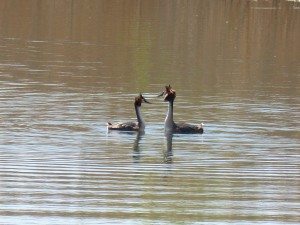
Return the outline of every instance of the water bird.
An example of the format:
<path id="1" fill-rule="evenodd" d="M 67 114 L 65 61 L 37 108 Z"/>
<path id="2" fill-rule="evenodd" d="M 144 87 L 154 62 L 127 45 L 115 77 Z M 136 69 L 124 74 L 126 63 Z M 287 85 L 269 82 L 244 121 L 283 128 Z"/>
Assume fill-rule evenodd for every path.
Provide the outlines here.
<path id="1" fill-rule="evenodd" d="M 141 106 L 143 102 L 150 104 L 151 104 L 150 102 L 145 99 L 142 95 L 143 94 L 139 94 L 139 95 L 135 97 L 134 105 L 137 118 L 137 122 L 118 122 L 114 124 L 110 123 L 112 122 L 107 122 L 107 129 L 110 130 L 129 131 L 143 131 L 145 128 L 145 123 L 142 117 L 141 112 Z"/>
<path id="2" fill-rule="evenodd" d="M 165 87 L 165 91 L 164 91 L 157 97 L 164 96 L 164 101 L 168 101 L 168 110 L 167 115 L 165 119 L 165 123 L 164 125 L 165 131 L 175 133 L 201 133 L 201 135 L 204 131 L 203 127 L 204 123 L 196 124 L 191 124 L 180 122 L 182 123 L 175 123 L 173 119 L 173 104 L 176 97 L 176 90 L 172 89 L 170 85 L 166 86 Z"/>

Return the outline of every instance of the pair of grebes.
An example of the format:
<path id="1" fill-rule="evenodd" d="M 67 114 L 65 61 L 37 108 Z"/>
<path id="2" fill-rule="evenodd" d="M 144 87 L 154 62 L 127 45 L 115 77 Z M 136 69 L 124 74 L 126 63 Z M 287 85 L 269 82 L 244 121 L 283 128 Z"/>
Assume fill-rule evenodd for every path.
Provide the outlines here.
<path id="1" fill-rule="evenodd" d="M 165 91 L 164 91 L 157 97 L 164 96 L 164 101 L 168 101 L 168 110 L 164 125 L 165 131 L 176 133 L 203 133 L 203 125 L 202 123 L 198 125 L 183 123 L 175 123 L 173 120 L 173 104 L 176 97 L 176 90 L 172 89 L 170 85 L 169 85 L 165 87 Z M 141 111 L 141 107 L 142 103 L 151 103 L 148 101 L 140 94 L 139 96 L 135 97 L 135 102 L 134 104 L 137 117 L 137 122 L 120 122 L 113 124 L 109 122 L 107 124 L 107 128 L 110 130 L 134 131 L 143 131 L 145 128 L 145 123 L 142 118 Z"/>

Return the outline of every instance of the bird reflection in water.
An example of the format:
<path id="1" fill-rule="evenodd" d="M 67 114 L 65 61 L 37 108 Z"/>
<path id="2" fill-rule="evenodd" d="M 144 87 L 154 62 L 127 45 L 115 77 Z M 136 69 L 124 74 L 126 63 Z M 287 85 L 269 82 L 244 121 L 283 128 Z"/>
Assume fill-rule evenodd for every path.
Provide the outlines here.
<path id="1" fill-rule="evenodd" d="M 136 137 L 134 141 L 133 148 L 133 156 L 134 162 L 137 162 L 135 163 L 139 162 L 139 161 L 141 157 L 140 151 L 139 144 L 143 137 L 145 133 L 144 131 L 139 131 L 137 132 L 136 133 Z"/>
<path id="2" fill-rule="evenodd" d="M 172 142 L 173 137 L 173 133 L 171 132 L 165 132 L 166 149 L 163 149 L 163 159 L 165 163 L 172 163 L 173 161 Z M 140 161 L 141 157 L 140 144 L 140 142 L 143 138 L 145 133 L 144 131 L 140 131 L 136 133 L 136 137 L 133 144 L 133 159 L 135 163 L 138 163 Z"/>
<path id="3" fill-rule="evenodd" d="M 139 163 L 141 159 L 141 154 L 140 143 L 143 138 L 144 138 L 145 132 L 143 131 L 132 132 L 128 131 L 120 131 L 117 133 L 125 135 L 123 134 L 131 135 L 136 134 L 136 137 L 134 138 L 133 147 L 132 146 L 133 151 L 132 156 L 134 164 L 135 163 Z M 163 150 L 163 161 L 166 163 L 171 164 L 173 161 L 172 141 L 173 137 L 173 132 L 170 132 L 166 131 L 165 134 L 165 142 L 166 146 Z M 107 134 L 113 133 L 116 134 L 116 132 L 112 132 L 109 130 L 108 129 Z"/>
<path id="4" fill-rule="evenodd" d="M 163 153 L 164 161 L 166 163 L 172 163 L 173 161 L 173 153 L 172 148 L 173 132 L 171 131 L 165 131 L 165 136 L 166 146 L 166 150 L 165 148 Z"/>

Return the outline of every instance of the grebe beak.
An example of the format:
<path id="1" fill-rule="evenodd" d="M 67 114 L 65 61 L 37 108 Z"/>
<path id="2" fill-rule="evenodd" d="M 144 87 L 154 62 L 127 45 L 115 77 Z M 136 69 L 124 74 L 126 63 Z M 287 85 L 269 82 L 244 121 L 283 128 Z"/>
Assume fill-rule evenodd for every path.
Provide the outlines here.
<path id="1" fill-rule="evenodd" d="M 171 85 L 169 84 L 170 85 L 166 86 L 165 87 L 166 90 L 162 92 L 162 93 L 157 96 L 158 97 L 160 97 L 167 94 L 167 91 L 171 89 Z"/>
<path id="2" fill-rule="evenodd" d="M 161 96 L 165 95 L 166 92 L 164 90 L 162 93 L 157 96 L 157 97 L 161 97 Z"/>
<path id="3" fill-rule="evenodd" d="M 143 102 L 150 104 L 152 104 L 152 103 L 145 99 L 142 95 L 141 93 L 140 96 L 142 98 Z"/>
<path id="4" fill-rule="evenodd" d="M 143 101 L 146 103 L 151 104 L 153 104 L 144 98 L 143 97 Z"/>

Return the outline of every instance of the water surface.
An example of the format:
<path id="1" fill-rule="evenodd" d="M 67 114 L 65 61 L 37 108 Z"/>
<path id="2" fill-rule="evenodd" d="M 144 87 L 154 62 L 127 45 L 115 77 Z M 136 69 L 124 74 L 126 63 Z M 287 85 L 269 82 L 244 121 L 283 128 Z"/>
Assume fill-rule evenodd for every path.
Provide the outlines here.
<path id="1" fill-rule="evenodd" d="M 300 224 L 300 154 L 300 99 L 299 83 L 300 73 L 299 53 L 300 45 L 300 6 L 298 2 L 281 1 L 67 1 L 1 1 L 0 8 L 2 17 L 0 23 L 0 109 L 0 198 L 0 224 L 11 224 L 144 224 Z M 156 97 L 169 83 L 177 90 L 174 120 L 205 124 L 205 134 L 184 134 L 164 135 L 163 124 L 168 104 Z M 119 132 L 107 132 L 106 121 L 135 120 L 133 104 L 134 97 L 141 92 L 154 104 L 142 106 L 142 112 L 147 125 L 145 133 Z"/>

